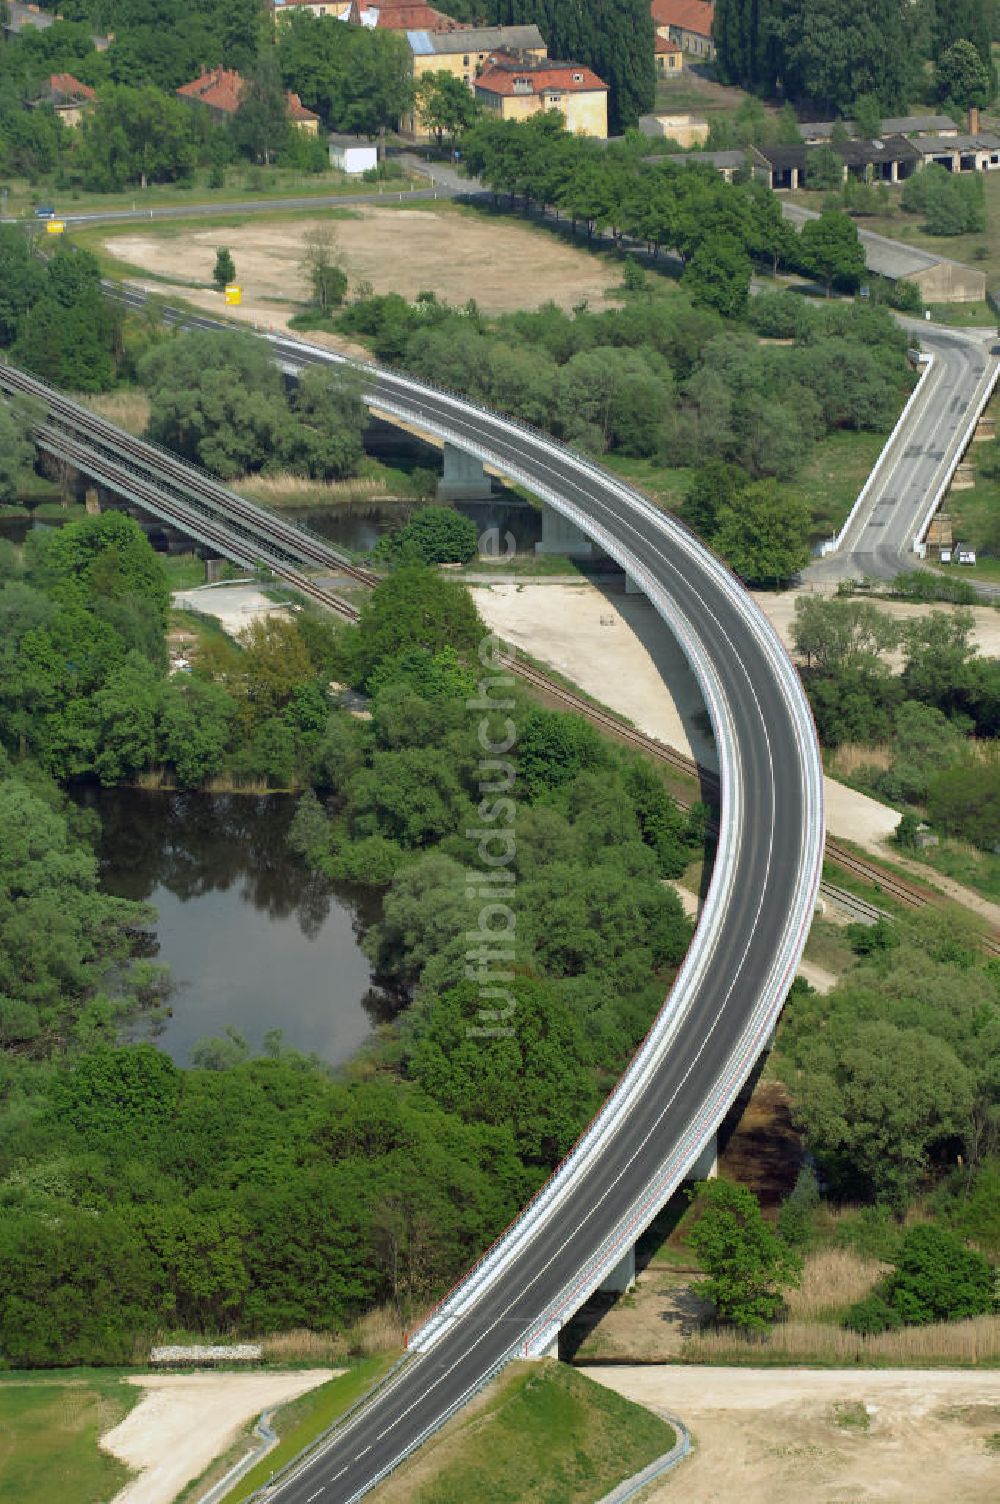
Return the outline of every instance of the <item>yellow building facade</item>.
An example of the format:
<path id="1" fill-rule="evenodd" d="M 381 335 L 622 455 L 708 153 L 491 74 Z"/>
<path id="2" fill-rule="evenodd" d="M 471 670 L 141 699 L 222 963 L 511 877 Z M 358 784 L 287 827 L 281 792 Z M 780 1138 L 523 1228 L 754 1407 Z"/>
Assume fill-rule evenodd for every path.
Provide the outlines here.
<path id="1" fill-rule="evenodd" d="M 489 64 L 490 58 L 497 53 L 509 53 L 519 58 L 535 61 L 547 58 L 547 49 L 538 27 L 533 25 L 482 27 L 463 27 L 448 31 L 408 31 L 406 35 L 411 54 L 414 81 L 418 82 L 423 75 L 433 72 L 446 72 L 461 79 L 473 92 L 477 78 Z M 431 135 L 418 110 L 414 110 L 401 124 L 406 133 L 419 137 Z"/>
<path id="2" fill-rule="evenodd" d="M 475 96 L 484 107 L 504 120 L 523 121 L 538 113 L 556 109 L 564 116 L 566 129 L 573 134 L 607 140 L 608 133 L 607 86 L 589 68 L 575 64 L 554 64 L 543 61 L 528 65 L 504 60 L 485 71 L 475 83 Z"/>

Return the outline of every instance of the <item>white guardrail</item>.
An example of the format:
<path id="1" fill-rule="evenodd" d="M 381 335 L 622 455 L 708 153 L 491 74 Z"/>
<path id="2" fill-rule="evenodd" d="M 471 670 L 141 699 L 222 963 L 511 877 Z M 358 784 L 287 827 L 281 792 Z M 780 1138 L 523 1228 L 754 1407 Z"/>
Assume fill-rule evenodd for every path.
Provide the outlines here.
<path id="1" fill-rule="evenodd" d="M 886 461 L 916 402 L 921 394 L 933 368 L 935 357 L 927 352 L 916 352 L 916 363 L 925 366 L 901 413 L 866 480 L 842 527 L 833 539 L 825 541 L 820 549 L 820 556 L 824 557 L 839 551 L 876 481 L 880 477 Z"/>
<path id="2" fill-rule="evenodd" d="M 486 443 L 406 405 L 405 390 L 453 406 L 466 417 L 485 416 L 516 440 L 525 428 L 461 397 L 399 375 L 351 362 L 380 381 L 378 408 L 447 439 L 531 490 L 595 541 L 638 583 L 680 641 L 704 696 L 719 751 L 722 798 L 718 854 L 700 923 L 677 978 L 644 1043 L 594 1120 L 542 1189 L 411 1339 L 412 1350 L 426 1352 L 505 1270 L 533 1235 L 539 1219 L 554 1214 L 603 1150 L 619 1121 L 662 1061 L 711 962 L 733 879 L 732 849 L 741 826 L 744 794 L 729 708 L 700 637 L 643 563 L 591 518 L 530 470 L 516 466 Z M 805 943 L 821 872 L 823 841 L 822 771 L 811 714 L 801 684 L 776 633 L 736 579 L 701 543 L 639 493 L 544 434 L 531 435 L 564 465 L 569 464 L 653 522 L 673 552 L 682 552 L 729 597 L 770 662 L 793 716 L 804 778 L 805 816 L 796 892 L 767 982 L 746 1030 L 734 1046 L 726 1072 L 714 1084 L 676 1152 L 571 1287 L 559 1293 L 525 1345 L 517 1343 L 509 1355 L 542 1353 L 565 1320 L 596 1288 L 677 1187 L 710 1138 L 757 1059 L 775 1022 Z M 304 357 L 342 363 L 344 358 L 301 342 L 275 337 L 280 348 L 301 347 Z M 386 383 L 403 391 L 401 403 L 386 399 Z"/>
<path id="3" fill-rule="evenodd" d="M 921 559 L 926 558 L 926 537 L 932 521 L 951 483 L 958 466 L 972 439 L 984 411 L 996 387 L 1000 372 L 1000 364 L 994 361 L 983 377 L 982 387 L 973 406 L 972 414 L 957 446 L 950 457 L 941 480 L 932 493 L 913 540 L 912 550 Z"/>

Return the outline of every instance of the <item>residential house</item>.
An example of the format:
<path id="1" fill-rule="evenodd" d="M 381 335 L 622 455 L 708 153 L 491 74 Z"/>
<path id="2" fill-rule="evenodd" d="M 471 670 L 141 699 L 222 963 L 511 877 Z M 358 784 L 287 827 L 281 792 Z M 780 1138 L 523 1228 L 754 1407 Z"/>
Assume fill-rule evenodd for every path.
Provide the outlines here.
<path id="1" fill-rule="evenodd" d="M 394 0 L 378 0 L 378 3 L 362 6 L 359 14 L 360 24 L 374 28 L 403 32 L 416 31 L 438 32 L 460 30 L 463 23 L 419 0 L 404 0 L 401 4 Z"/>
<path id="2" fill-rule="evenodd" d="M 701 60 L 712 60 L 715 56 L 715 46 L 712 35 L 714 16 L 714 5 L 708 0 L 651 0 L 651 12 L 656 34 L 666 40 L 677 44 L 684 53 Z"/>
<path id="3" fill-rule="evenodd" d="M 496 58 L 475 80 L 475 98 L 486 108 L 504 120 L 524 120 L 537 113 L 557 109 L 564 117 L 567 130 L 575 134 L 606 140 L 608 86 L 590 69 L 581 64 L 539 60 L 518 60 L 510 58 Z"/>
<path id="4" fill-rule="evenodd" d="M 347 21 L 351 19 L 351 12 L 356 9 L 355 0 L 271 0 L 272 13 L 276 19 L 300 12 L 306 11 L 318 19 L 332 19 Z"/>
<path id="5" fill-rule="evenodd" d="M 67 126 L 76 126 L 80 124 L 83 115 L 96 101 L 96 92 L 68 73 L 58 73 L 48 77 L 38 98 L 32 103 L 36 106 L 49 105 Z"/>
<path id="6" fill-rule="evenodd" d="M 425 28 L 406 31 L 406 35 L 411 54 L 414 80 L 418 82 L 424 73 L 443 71 L 463 80 L 472 92 L 477 77 L 485 68 L 492 56 L 502 54 L 523 61 L 546 59 L 546 45 L 537 25 L 524 25 L 484 27 L 461 27 L 451 30 L 430 31 Z M 401 122 L 401 129 L 407 134 L 422 137 L 430 134 L 416 109 Z"/>
<path id="7" fill-rule="evenodd" d="M 236 114 L 243 96 L 245 81 L 239 73 L 219 67 L 202 74 L 199 78 L 179 87 L 175 92 L 181 99 L 205 108 L 215 119 L 224 120 Z M 303 105 L 297 93 L 286 93 L 289 122 L 296 128 L 310 135 L 317 135 L 319 126 L 319 117 Z"/>
<path id="8" fill-rule="evenodd" d="M 677 77 L 681 75 L 683 68 L 683 51 L 678 44 L 662 36 L 657 33 L 654 38 L 654 61 L 657 75 L 667 77 Z"/>

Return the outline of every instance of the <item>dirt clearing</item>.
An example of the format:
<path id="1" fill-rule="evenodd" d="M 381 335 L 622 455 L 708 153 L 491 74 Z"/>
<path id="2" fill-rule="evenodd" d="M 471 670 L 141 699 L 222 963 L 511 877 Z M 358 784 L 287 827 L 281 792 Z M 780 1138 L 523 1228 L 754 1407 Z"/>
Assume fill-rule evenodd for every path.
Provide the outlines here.
<path id="1" fill-rule="evenodd" d="M 533 584 L 509 581 L 473 591 L 479 613 L 496 633 L 552 666 L 605 705 L 629 718 L 638 728 L 713 769 L 718 762 L 701 696 L 681 649 L 648 600 L 625 594 L 623 584 L 596 586 L 586 581 L 567 583 L 556 580 Z M 900 817 L 894 810 L 829 779 L 825 779 L 827 829 L 884 857 L 883 842 L 893 833 Z M 770 596 L 759 602 L 768 610 Z"/>
<path id="2" fill-rule="evenodd" d="M 243 1428 L 264 1410 L 286 1403 L 336 1376 L 338 1370 L 318 1369 L 286 1373 L 274 1372 L 246 1374 L 214 1373 L 134 1376 L 129 1382 L 147 1391 L 141 1401 L 122 1422 L 101 1439 L 101 1447 L 141 1474 L 115 1496 L 114 1504 L 171 1504 L 183 1487 L 199 1475 L 234 1442 Z"/>
<path id="3" fill-rule="evenodd" d="M 718 1504 L 738 1498 L 742 1504 L 853 1504 L 858 1501 L 883 1501 L 887 1504 L 988 1504 L 1000 1497 L 1000 1457 L 989 1441 L 1000 1429 L 1000 1373 L 951 1370 L 884 1371 L 615 1366 L 582 1371 L 626 1397 L 676 1415 L 693 1432 L 694 1454 L 644 1496 L 652 1504 Z"/>
<path id="4" fill-rule="evenodd" d="M 106 251 L 142 270 L 182 282 L 210 282 L 218 246 L 225 243 L 233 254 L 245 307 L 226 311 L 278 323 L 310 296 L 300 265 L 304 234 L 321 226 L 333 230 L 351 286 L 368 281 L 376 293 L 396 292 L 412 301 L 421 290 L 433 290 L 441 300 L 461 306 L 473 297 L 481 309 L 490 313 L 536 307 L 549 299 L 568 310 L 585 299 L 593 309 L 608 306 L 607 290 L 618 278 L 613 268 L 602 259 L 565 243 L 554 235 L 509 220 L 485 219 L 443 207 L 436 209 L 353 208 L 351 218 L 294 218 L 188 230 L 178 235 L 148 231 L 109 235 L 103 242 Z M 209 292 L 193 294 L 192 299 L 220 310 L 220 295 Z"/>

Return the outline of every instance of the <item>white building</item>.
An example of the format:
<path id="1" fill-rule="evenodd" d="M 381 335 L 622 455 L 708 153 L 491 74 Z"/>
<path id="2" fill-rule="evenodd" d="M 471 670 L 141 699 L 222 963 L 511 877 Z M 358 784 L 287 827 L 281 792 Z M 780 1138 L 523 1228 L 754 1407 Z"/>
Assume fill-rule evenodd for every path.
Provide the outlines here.
<path id="1" fill-rule="evenodd" d="M 377 147 L 375 143 L 362 140 L 355 136 L 347 134 L 331 133 L 329 137 L 329 155 L 331 165 L 350 175 L 356 175 L 377 167 Z"/>

